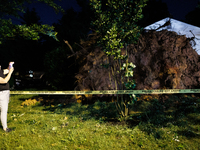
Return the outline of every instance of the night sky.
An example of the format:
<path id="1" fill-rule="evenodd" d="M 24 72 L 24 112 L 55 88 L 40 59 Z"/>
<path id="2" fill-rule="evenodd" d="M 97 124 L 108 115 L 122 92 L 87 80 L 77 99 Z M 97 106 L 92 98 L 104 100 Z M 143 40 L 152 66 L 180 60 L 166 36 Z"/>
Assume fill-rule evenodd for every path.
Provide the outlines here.
<path id="1" fill-rule="evenodd" d="M 58 22 L 59 18 L 60 20 L 62 16 L 62 13 L 61 12 L 57 14 L 55 12 L 52 7 L 48 6 L 47 4 L 41 3 L 31 3 L 33 4 L 29 4 L 29 9 L 35 8 L 37 12 L 41 19 L 41 21 L 43 24 L 47 24 L 52 25 L 54 23 Z M 76 0 L 64 0 L 60 1 L 56 1 L 56 4 L 60 5 L 64 10 L 66 10 L 72 8 L 76 11 L 80 11 L 81 9 L 77 3 Z"/>
<path id="2" fill-rule="evenodd" d="M 161 1 L 166 3 L 168 7 L 168 11 L 170 12 L 174 19 L 176 19 L 181 21 L 185 21 L 185 15 L 191 11 L 192 11 L 196 8 L 198 4 L 198 0 L 163 0 Z"/>
<path id="3" fill-rule="evenodd" d="M 167 3 L 168 9 L 173 18 L 181 21 L 185 21 L 185 15 L 189 12 L 195 9 L 198 3 L 198 0 L 163 0 L 161 1 Z M 32 7 L 36 8 L 36 11 L 40 17 L 43 24 L 47 24 L 52 25 L 52 23 L 54 23 L 58 21 L 58 19 L 61 19 L 62 15 L 61 13 L 57 14 L 55 14 L 54 9 L 45 4 L 39 3 L 34 3 L 36 4 L 31 4 L 29 5 L 30 11 Z M 76 4 L 76 0 L 62 0 L 60 3 L 59 1 L 56 3 L 63 7 L 64 10 L 68 9 L 72 7 L 77 11 L 80 11 L 81 9 L 77 3 Z"/>

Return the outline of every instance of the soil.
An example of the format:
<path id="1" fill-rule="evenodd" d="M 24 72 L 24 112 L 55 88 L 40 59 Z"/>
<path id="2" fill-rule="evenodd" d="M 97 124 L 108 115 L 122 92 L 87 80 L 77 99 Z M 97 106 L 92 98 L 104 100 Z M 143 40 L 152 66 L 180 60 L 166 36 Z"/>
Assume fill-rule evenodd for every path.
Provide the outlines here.
<path id="1" fill-rule="evenodd" d="M 136 66 L 134 70 L 134 78 L 136 82 L 136 88 L 134 88 L 138 90 L 159 89 L 190 89 L 199 88 L 200 78 L 200 61 L 198 53 L 193 49 L 191 45 L 195 44 L 192 39 L 188 38 L 184 35 L 179 35 L 175 32 L 165 30 L 159 31 L 152 30 L 141 34 L 137 44 L 130 44 L 128 47 L 129 62 L 133 62 Z M 107 62 L 107 57 L 100 47 L 93 47 L 90 40 L 90 45 L 83 51 L 77 55 L 77 59 L 82 64 L 76 77 L 77 81 L 77 85 L 76 90 L 81 90 L 85 91 L 90 90 L 112 90 L 114 87 L 114 83 L 109 81 L 109 71 L 104 64 L 108 63 Z M 126 53 L 124 49 L 122 49 L 122 53 Z"/>

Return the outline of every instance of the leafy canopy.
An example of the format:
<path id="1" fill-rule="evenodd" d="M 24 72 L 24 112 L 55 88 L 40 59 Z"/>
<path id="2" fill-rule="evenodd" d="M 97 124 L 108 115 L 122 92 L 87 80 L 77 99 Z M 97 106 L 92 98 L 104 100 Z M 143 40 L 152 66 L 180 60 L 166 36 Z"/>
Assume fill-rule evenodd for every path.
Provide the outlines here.
<path id="1" fill-rule="evenodd" d="M 128 55 L 129 53 L 127 47 L 130 44 L 136 43 L 140 35 L 141 28 L 136 23 L 143 17 L 142 13 L 142 9 L 146 4 L 147 0 L 90 0 L 90 3 L 95 13 L 97 19 L 92 22 L 93 27 L 100 38 L 98 40 L 99 45 L 101 46 L 103 51 L 105 52 L 108 57 L 109 62 L 108 67 L 109 65 L 109 74 L 110 84 L 112 84 L 112 80 L 113 78 L 115 85 L 115 90 L 124 90 L 124 87 L 129 90 L 135 89 L 135 82 L 133 78 L 133 70 L 136 66 L 131 62 L 129 62 Z M 117 101 L 115 101 L 116 107 L 118 111 L 122 118 L 126 118 L 128 115 L 128 105 L 130 101 L 134 102 L 135 98 L 134 94 L 127 98 L 125 94 L 121 96 L 120 100 L 117 94 Z M 121 51 L 122 48 L 125 48 L 127 54 L 123 55 Z M 110 61 L 112 57 L 115 61 Z M 111 75 L 112 73 L 112 79 Z"/>
<path id="2" fill-rule="evenodd" d="M 140 29 L 137 25 L 136 23 L 143 17 L 142 13 L 142 9 L 146 4 L 147 0 L 109 0 L 105 3 L 102 2 L 104 1 L 95 0 L 91 0 L 91 3 L 90 3 L 94 10 L 96 15 L 97 20 L 95 20 L 92 24 L 97 34 L 100 36 L 99 43 L 101 45 L 108 56 L 111 55 L 115 56 L 115 59 L 123 59 L 123 56 L 119 53 L 121 53 L 121 48 L 122 48 L 127 44 L 135 43 L 139 37 Z"/>
<path id="3" fill-rule="evenodd" d="M 48 34 L 46 35 L 52 36 L 55 38 L 56 33 L 54 31 L 53 33 L 54 27 L 52 26 L 46 25 L 42 25 L 34 24 L 27 26 L 26 24 L 22 25 L 17 25 L 13 24 L 12 19 L 10 18 L 14 17 L 19 18 L 19 13 L 25 13 L 26 5 L 26 4 L 36 2 L 42 2 L 47 4 L 52 7 L 55 11 L 56 12 L 63 11 L 63 9 L 61 7 L 54 3 L 54 0 L 0 0 L 0 44 L 6 39 L 13 39 L 17 36 L 20 36 L 26 39 L 37 40 L 40 38 L 39 35 L 39 33 Z"/>

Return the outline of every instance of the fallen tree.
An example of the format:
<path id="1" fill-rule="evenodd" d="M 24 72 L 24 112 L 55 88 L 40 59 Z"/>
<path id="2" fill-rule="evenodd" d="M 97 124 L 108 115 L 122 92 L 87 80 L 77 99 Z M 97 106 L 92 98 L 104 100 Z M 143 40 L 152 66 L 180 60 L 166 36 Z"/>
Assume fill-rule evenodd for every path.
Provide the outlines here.
<path id="1" fill-rule="evenodd" d="M 192 39 L 188 38 L 183 35 L 179 35 L 175 32 L 165 30 L 159 31 L 152 30 L 145 33 L 141 34 L 137 44 L 132 44 L 128 45 L 129 50 L 128 56 L 129 62 L 133 62 L 136 66 L 134 70 L 134 78 L 136 82 L 136 89 L 140 90 L 147 89 L 186 89 L 199 88 L 200 78 L 200 63 L 199 56 L 195 50 L 191 46 Z M 102 52 L 100 47 L 88 47 L 87 50 L 83 51 L 77 55 L 77 59 L 81 60 L 82 66 L 76 76 L 77 82 L 76 90 L 110 90 L 114 89 L 114 83 L 109 81 L 109 74 L 107 68 L 112 62 L 107 63 L 109 62 L 104 52 Z M 125 49 L 121 49 L 121 53 L 125 53 Z"/>

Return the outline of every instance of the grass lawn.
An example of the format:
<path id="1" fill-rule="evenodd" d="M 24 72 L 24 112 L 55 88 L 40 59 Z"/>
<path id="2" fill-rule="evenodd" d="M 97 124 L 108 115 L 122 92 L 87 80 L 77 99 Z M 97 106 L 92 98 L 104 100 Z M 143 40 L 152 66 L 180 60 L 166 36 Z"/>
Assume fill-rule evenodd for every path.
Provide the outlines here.
<path id="1" fill-rule="evenodd" d="M 22 149 L 27 150 L 86 150 L 90 149 L 93 150 L 135 150 L 139 149 L 154 150 L 158 149 L 169 150 L 195 150 L 200 149 L 200 98 L 196 95 L 176 94 L 178 95 L 166 95 L 166 98 L 162 101 L 154 98 L 148 99 L 144 96 L 140 97 L 138 102 L 129 106 L 130 110 L 130 118 L 125 122 L 119 121 L 115 108 L 114 103 L 98 102 L 89 105 L 89 104 L 82 105 L 78 103 L 70 103 L 66 104 L 55 99 L 49 101 L 37 96 L 37 102 L 32 106 L 30 101 L 34 101 L 36 95 L 12 95 L 10 99 L 8 117 L 8 127 L 14 131 L 7 133 L 0 129 L 0 150 L 18 150 Z M 29 106 L 24 106 L 20 105 L 28 98 L 27 104 L 30 104 Z"/>

